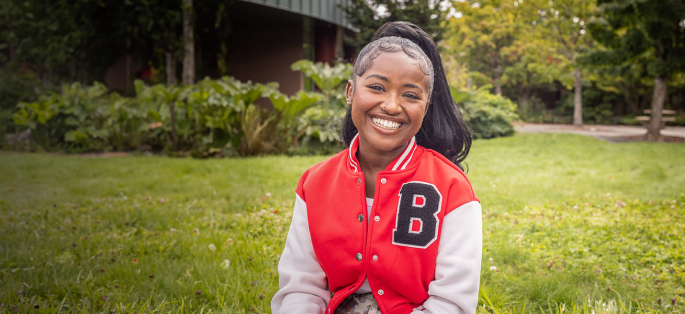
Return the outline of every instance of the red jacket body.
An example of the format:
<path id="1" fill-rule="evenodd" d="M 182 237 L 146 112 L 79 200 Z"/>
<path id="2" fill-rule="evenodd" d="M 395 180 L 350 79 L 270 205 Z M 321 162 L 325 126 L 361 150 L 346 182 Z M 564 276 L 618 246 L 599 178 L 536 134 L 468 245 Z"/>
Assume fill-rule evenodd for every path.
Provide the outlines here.
<path id="1" fill-rule="evenodd" d="M 383 314 L 401 313 L 407 314 L 422 306 L 429 297 L 429 286 L 436 278 L 436 260 L 443 230 L 442 223 L 446 215 L 468 203 L 479 202 L 468 180 L 462 171 L 439 153 L 418 146 L 413 138 L 403 153 L 384 170 L 378 173 L 372 211 L 367 218 L 364 179 L 355 156 L 359 141 L 354 139 L 350 148 L 308 169 L 301 177 L 295 193 L 306 203 L 307 218 L 312 246 L 317 260 L 327 279 L 328 287 L 333 294 L 327 306 L 326 313 L 333 313 L 341 302 L 360 287 L 367 277 L 375 298 Z M 477 264 L 480 269 L 480 253 Z"/>

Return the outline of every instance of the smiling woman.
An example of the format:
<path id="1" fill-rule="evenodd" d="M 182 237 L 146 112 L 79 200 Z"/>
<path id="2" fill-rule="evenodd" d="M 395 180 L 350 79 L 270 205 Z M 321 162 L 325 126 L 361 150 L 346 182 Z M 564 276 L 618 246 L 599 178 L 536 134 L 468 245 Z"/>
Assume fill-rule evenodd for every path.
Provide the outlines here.
<path id="1" fill-rule="evenodd" d="M 370 44 L 360 53 L 359 64 L 353 80 L 347 84 L 347 97 L 350 101 L 352 119 L 360 134 L 361 148 L 360 154 L 386 155 L 390 158 L 402 151 L 410 140 L 419 130 L 426 112 L 433 80 L 430 62 L 423 52 L 421 59 L 413 58 L 401 50 L 403 46 L 411 47 L 409 51 L 420 52 L 420 48 L 408 40 L 397 37 L 386 37 Z M 387 165 L 392 159 L 379 162 Z M 394 150 L 396 154 L 383 154 Z"/>
<path id="2" fill-rule="evenodd" d="M 343 125 L 343 136 L 348 148 L 335 156 L 308 169 L 301 177 L 296 192 L 296 203 L 284 250 L 279 263 L 279 291 L 273 296 L 272 313 L 298 312 L 335 314 L 380 313 L 476 313 L 482 248 L 481 213 L 480 203 L 459 164 L 468 155 L 471 139 L 455 103 L 450 97 L 437 48 L 428 35 L 413 24 L 395 21 L 380 28 L 372 42 L 362 49 L 354 65 L 354 75 L 348 83 L 346 93 L 349 109 Z"/>

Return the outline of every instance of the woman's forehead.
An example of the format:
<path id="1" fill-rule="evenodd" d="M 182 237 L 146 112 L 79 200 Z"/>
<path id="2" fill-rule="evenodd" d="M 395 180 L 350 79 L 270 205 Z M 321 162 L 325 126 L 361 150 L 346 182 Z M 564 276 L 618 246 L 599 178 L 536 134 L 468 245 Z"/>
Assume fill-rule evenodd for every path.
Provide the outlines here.
<path id="1" fill-rule="evenodd" d="M 361 76 L 362 80 L 374 74 L 384 76 L 389 79 L 392 77 L 396 80 L 406 81 L 408 80 L 420 82 L 425 88 L 425 80 L 426 76 L 422 71 L 418 60 L 412 58 L 405 53 L 400 51 L 401 52 L 383 52 L 372 60 L 370 67 Z"/>

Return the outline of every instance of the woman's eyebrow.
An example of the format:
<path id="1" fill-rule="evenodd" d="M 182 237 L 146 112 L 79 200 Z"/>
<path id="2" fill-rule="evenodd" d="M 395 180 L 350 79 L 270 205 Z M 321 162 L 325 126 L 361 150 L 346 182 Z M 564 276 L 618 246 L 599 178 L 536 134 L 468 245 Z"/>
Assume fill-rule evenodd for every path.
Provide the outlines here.
<path id="1" fill-rule="evenodd" d="M 364 79 L 366 80 L 374 77 L 378 78 L 387 82 L 389 82 L 389 79 L 386 77 L 376 74 L 372 74 L 368 76 Z"/>
<path id="2" fill-rule="evenodd" d="M 423 89 L 419 86 L 415 84 L 409 83 L 407 83 L 403 85 L 403 87 L 416 88 L 420 90 L 422 93 L 423 91 Z"/>

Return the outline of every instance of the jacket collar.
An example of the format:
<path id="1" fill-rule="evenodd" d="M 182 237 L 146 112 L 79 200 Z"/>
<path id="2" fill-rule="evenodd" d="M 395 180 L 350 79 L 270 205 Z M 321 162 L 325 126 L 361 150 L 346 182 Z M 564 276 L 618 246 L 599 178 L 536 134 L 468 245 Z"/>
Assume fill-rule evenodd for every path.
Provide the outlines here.
<path id="1" fill-rule="evenodd" d="M 385 171 L 396 171 L 405 170 L 409 165 L 412 160 L 416 150 L 418 146 L 416 143 L 416 137 L 412 137 L 404 151 L 394 160 L 386 167 Z M 359 133 L 357 133 L 351 142 L 348 151 L 348 158 L 350 167 L 353 172 L 361 172 L 359 162 L 356 157 L 356 153 L 359 148 Z"/>

